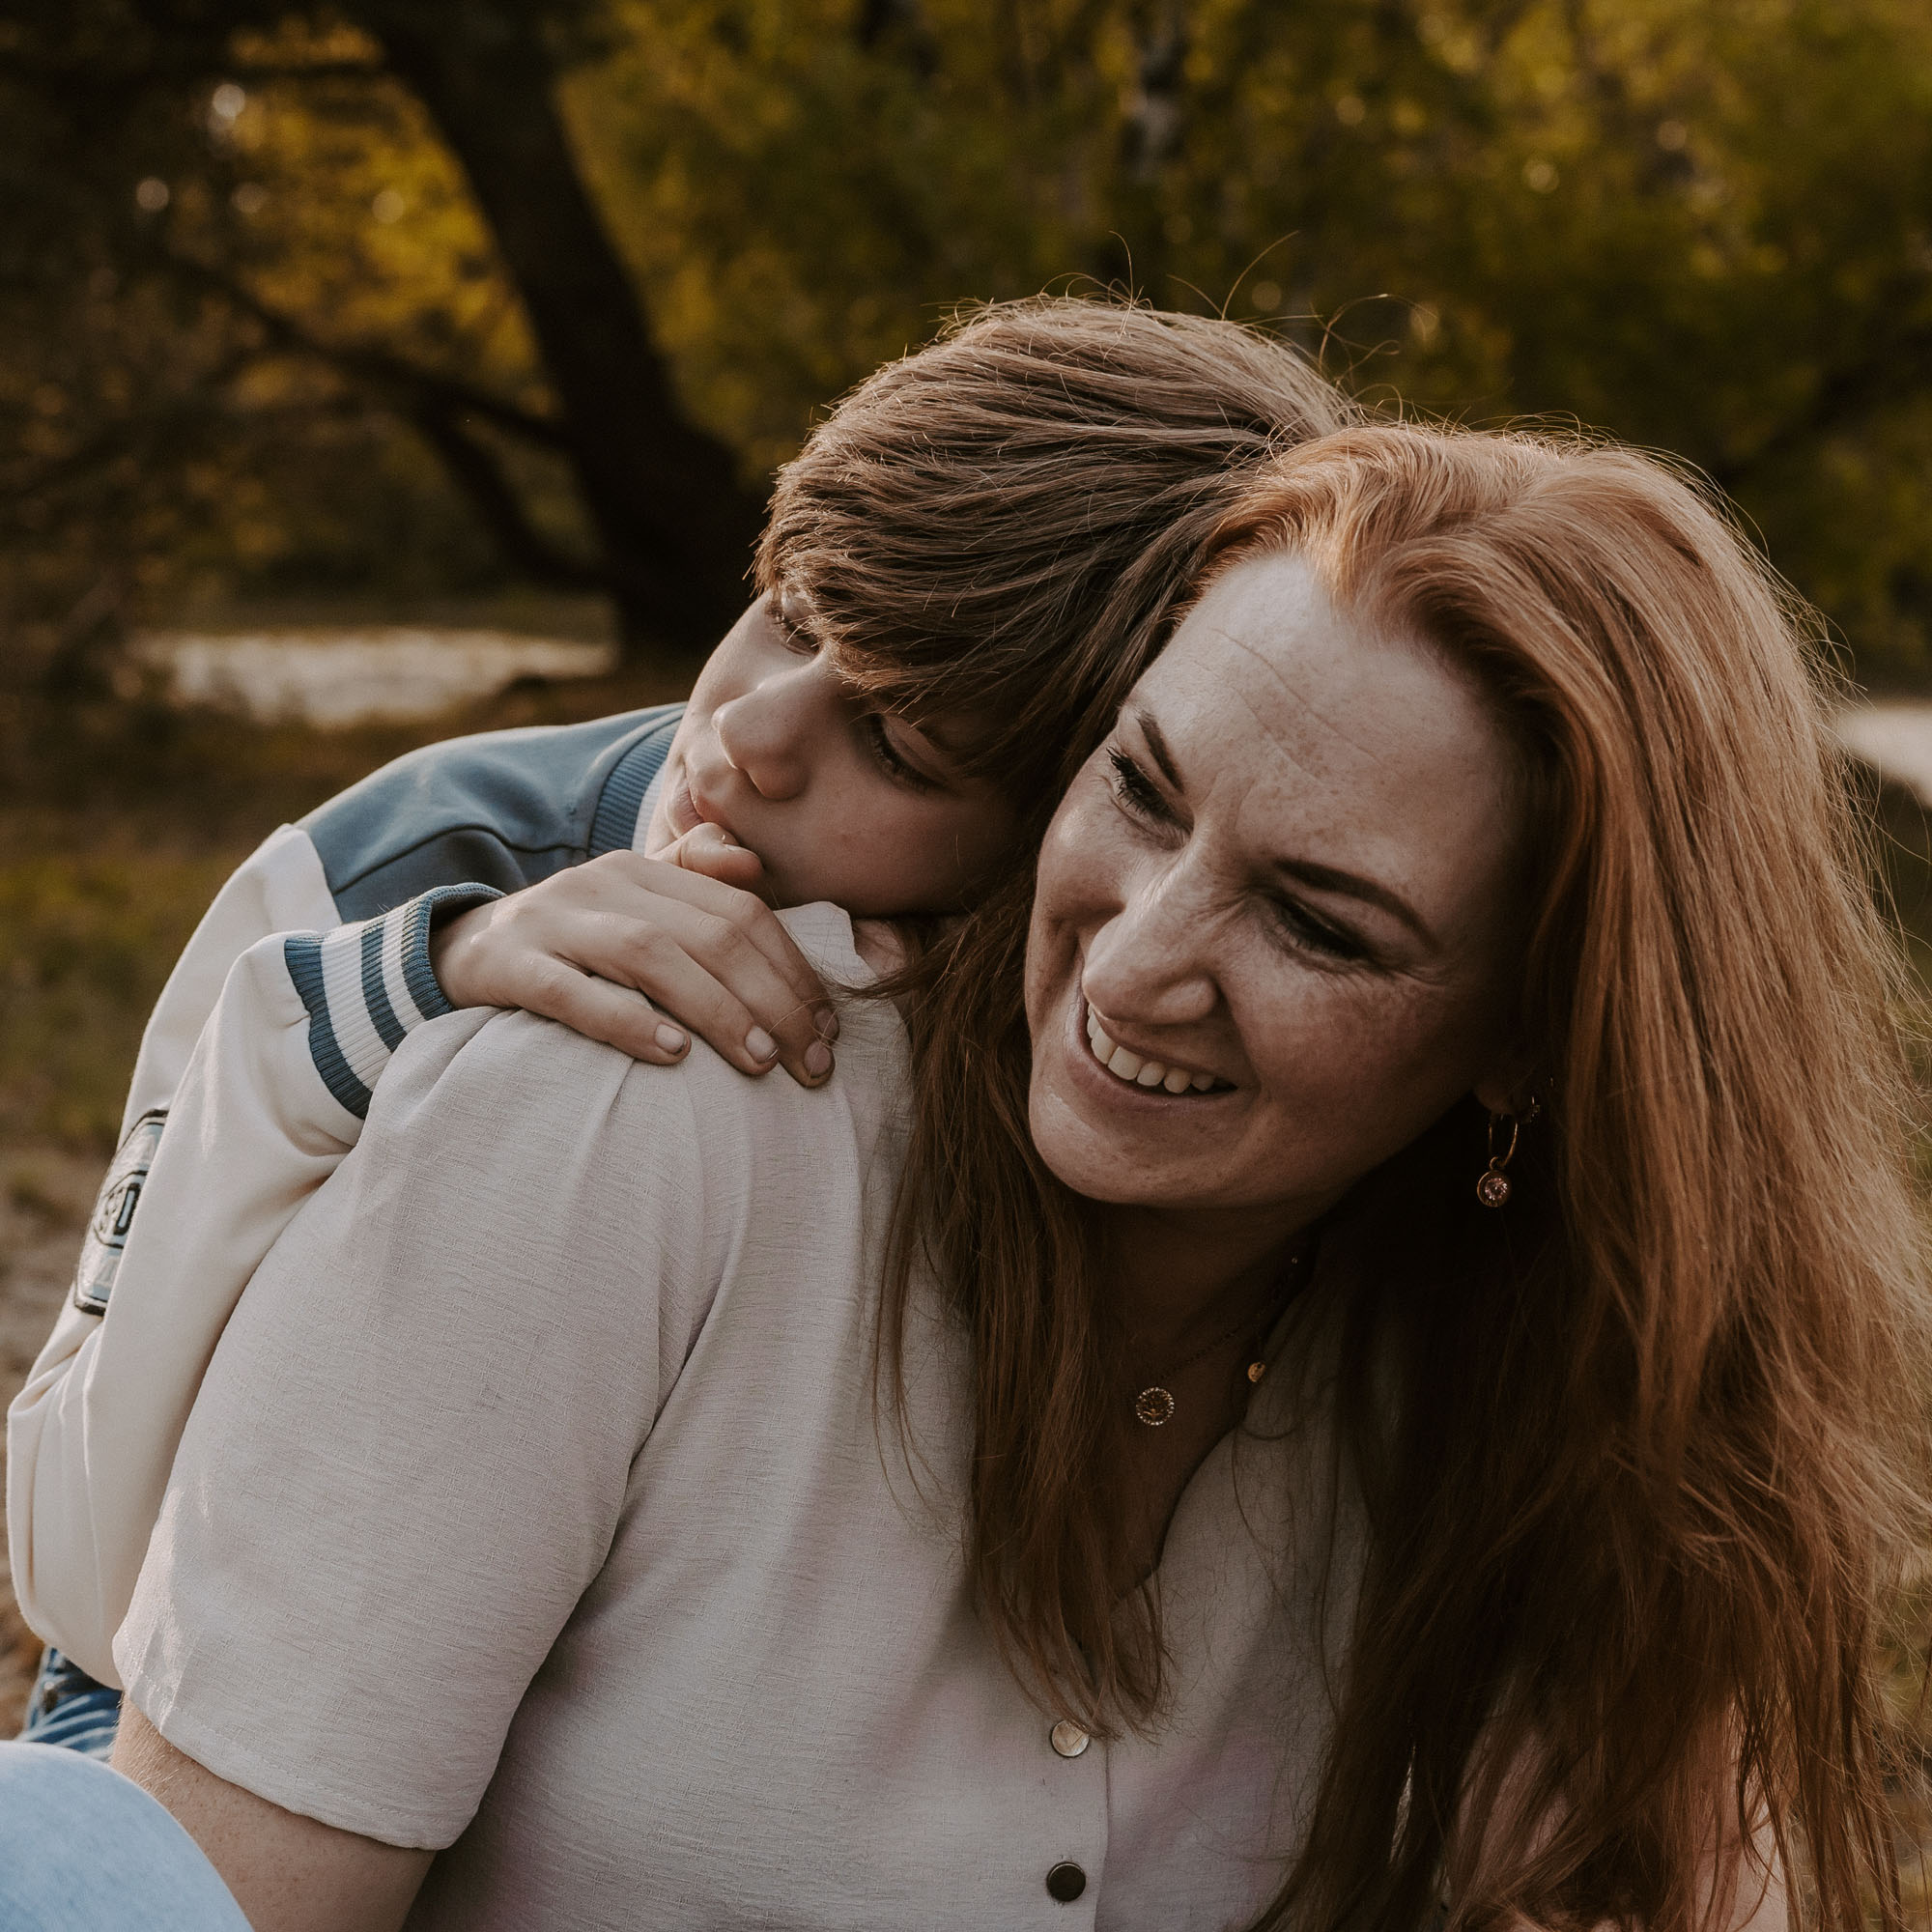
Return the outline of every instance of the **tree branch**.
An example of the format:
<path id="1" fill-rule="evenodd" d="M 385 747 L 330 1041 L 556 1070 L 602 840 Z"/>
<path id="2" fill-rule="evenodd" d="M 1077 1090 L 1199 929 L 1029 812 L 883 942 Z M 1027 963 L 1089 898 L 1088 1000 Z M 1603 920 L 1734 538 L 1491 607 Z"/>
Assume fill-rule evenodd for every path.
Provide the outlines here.
<path id="1" fill-rule="evenodd" d="M 555 548 L 536 527 L 493 453 L 461 426 L 463 416 L 473 416 L 554 452 L 566 451 L 564 436 L 555 424 L 459 379 L 425 370 L 389 352 L 369 347 L 339 349 L 315 338 L 300 323 L 267 304 L 243 285 L 196 258 L 164 251 L 168 264 L 212 288 L 261 324 L 278 345 L 304 354 L 387 395 L 442 463 L 451 479 L 471 505 L 508 561 L 536 582 L 563 589 L 609 589 L 609 576 L 590 560 L 574 557 Z"/>
<path id="2" fill-rule="evenodd" d="M 321 361 L 364 384 L 396 394 L 408 414 L 426 405 L 479 416 L 495 427 L 553 452 L 567 453 L 569 444 L 561 424 L 455 376 L 424 368 L 392 352 L 369 345 L 334 345 L 321 339 L 296 319 L 270 305 L 236 278 L 197 258 L 162 247 L 158 256 L 170 270 L 210 289 L 261 325 L 278 344 Z"/>
<path id="3" fill-rule="evenodd" d="M 609 576 L 592 561 L 570 556 L 551 543 L 535 526 L 492 451 L 466 431 L 454 412 L 426 397 L 410 413 L 410 420 L 433 450 L 481 518 L 505 557 L 533 581 L 554 588 L 576 590 L 609 590 Z"/>
<path id="4" fill-rule="evenodd" d="M 183 428 L 206 422 L 216 413 L 205 398 L 214 389 L 240 374 L 254 356 L 240 351 L 225 357 L 190 396 L 178 398 L 141 417 L 119 420 L 64 454 L 34 465 L 15 464 L 0 471 L 0 502 L 19 503 L 44 497 L 80 483 L 124 457 L 142 453 L 158 443 L 178 438 Z"/>

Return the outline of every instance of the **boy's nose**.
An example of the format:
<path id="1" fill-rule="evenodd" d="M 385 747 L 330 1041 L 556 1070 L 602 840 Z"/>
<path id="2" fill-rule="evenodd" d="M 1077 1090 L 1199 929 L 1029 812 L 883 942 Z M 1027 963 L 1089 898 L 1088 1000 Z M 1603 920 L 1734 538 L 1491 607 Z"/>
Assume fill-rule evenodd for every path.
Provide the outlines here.
<path id="1" fill-rule="evenodd" d="M 810 765 L 809 749 L 813 728 L 823 728 L 809 685 L 810 666 L 768 678 L 715 709 L 712 723 L 725 758 L 764 797 L 778 801 L 796 796 L 804 788 Z"/>

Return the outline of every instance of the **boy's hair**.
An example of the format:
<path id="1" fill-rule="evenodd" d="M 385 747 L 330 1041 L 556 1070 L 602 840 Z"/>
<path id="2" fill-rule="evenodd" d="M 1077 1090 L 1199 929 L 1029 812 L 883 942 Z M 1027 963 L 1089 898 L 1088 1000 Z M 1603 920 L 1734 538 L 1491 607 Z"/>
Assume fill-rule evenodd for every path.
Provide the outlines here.
<path id="1" fill-rule="evenodd" d="M 1164 638 L 1172 606 L 1195 574 L 1208 540 L 1233 500 L 1236 480 L 1281 450 L 1358 419 L 1353 406 L 1287 343 L 1236 324 L 1098 299 L 1041 297 L 961 312 L 934 343 L 871 375 L 842 401 L 780 475 L 755 565 L 757 586 L 802 604 L 812 635 L 874 698 L 917 716 L 973 713 L 988 727 L 970 764 L 1033 808 L 1027 829 L 1037 830 Z"/>

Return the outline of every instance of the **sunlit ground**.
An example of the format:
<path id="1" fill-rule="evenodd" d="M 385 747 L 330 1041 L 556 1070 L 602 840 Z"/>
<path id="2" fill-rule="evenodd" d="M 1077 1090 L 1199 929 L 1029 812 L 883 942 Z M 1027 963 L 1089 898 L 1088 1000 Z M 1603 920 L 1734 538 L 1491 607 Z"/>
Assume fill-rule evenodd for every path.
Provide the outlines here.
<path id="1" fill-rule="evenodd" d="M 614 645 L 531 636 L 498 630 L 387 625 L 357 628 L 287 627 L 221 634 L 156 633 L 135 640 L 135 662 L 158 670 L 177 698 L 197 704 L 225 705 L 262 721 L 297 720 L 331 729 L 375 722 L 436 719 L 462 704 L 493 698 L 520 679 L 569 680 L 610 676 L 616 664 Z"/>

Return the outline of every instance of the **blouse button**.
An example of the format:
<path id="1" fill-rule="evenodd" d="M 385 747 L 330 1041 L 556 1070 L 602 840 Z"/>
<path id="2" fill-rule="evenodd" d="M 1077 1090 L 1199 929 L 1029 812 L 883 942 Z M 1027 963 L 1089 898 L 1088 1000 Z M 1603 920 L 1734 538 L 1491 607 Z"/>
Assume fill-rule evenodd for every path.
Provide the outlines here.
<path id="1" fill-rule="evenodd" d="M 1050 1732 L 1050 1742 L 1055 1752 L 1064 1758 L 1075 1758 L 1087 1749 L 1091 1740 L 1089 1735 L 1080 1725 L 1069 1719 L 1064 1719 L 1055 1723 Z"/>
<path id="2" fill-rule="evenodd" d="M 1079 1865 L 1070 1861 L 1062 1861 L 1052 1866 L 1046 1877 L 1046 1889 L 1053 1899 L 1061 1903 L 1069 1903 L 1079 1899 L 1086 1887 L 1086 1875 Z"/>

